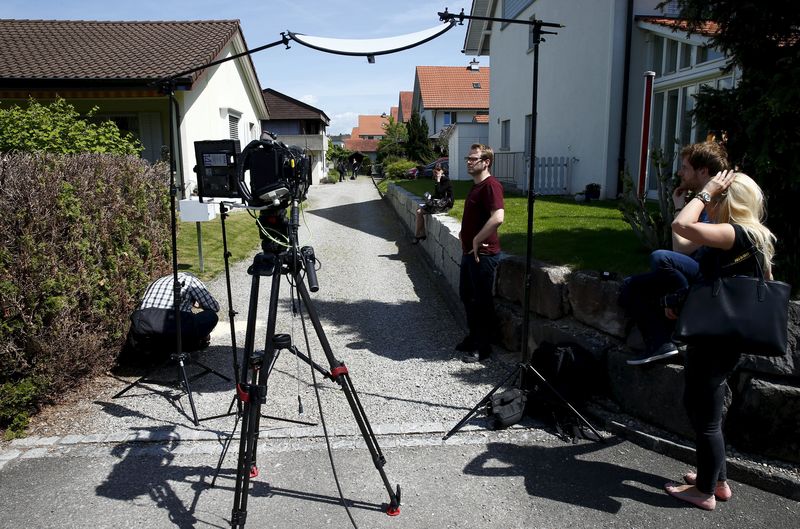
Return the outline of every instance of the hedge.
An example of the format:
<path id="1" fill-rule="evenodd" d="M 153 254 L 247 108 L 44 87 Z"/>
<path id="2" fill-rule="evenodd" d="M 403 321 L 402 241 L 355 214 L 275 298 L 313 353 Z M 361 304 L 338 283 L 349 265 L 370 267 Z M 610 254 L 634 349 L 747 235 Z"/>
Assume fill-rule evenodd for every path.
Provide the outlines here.
<path id="1" fill-rule="evenodd" d="M 87 378 L 112 368 L 124 342 L 129 322 L 128 318 L 148 282 L 170 270 L 170 204 L 168 190 L 168 167 L 162 163 L 152 166 L 135 156 L 96 154 L 65 155 L 20 153 L 4 155 L 0 160 L 0 394 L 0 428 L 6 428 L 5 437 L 18 436 L 34 409 Z"/>

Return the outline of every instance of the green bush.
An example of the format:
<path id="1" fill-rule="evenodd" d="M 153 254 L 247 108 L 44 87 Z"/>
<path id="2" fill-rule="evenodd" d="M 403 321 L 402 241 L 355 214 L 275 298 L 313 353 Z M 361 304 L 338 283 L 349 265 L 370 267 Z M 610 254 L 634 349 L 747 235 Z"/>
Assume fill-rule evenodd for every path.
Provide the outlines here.
<path id="1" fill-rule="evenodd" d="M 0 383 L 0 428 L 8 428 L 7 437 L 24 426 L 27 413 L 89 376 L 106 371 L 113 366 L 124 341 L 130 315 L 148 282 L 170 270 L 170 209 L 167 165 L 152 166 L 135 156 L 92 154 L 66 155 L 17 153 L 0 157 L 0 243 Z"/>
<path id="2" fill-rule="evenodd" d="M 94 122 L 93 118 L 99 107 L 94 107 L 84 118 L 64 99 L 58 98 L 53 102 L 46 106 L 33 99 L 29 100 L 27 109 L 15 105 L 7 109 L 0 109 L 0 152 L 18 151 L 23 152 L 48 152 L 66 154 L 74 154 L 87 152 L 119 154 L 139 154 L 143 149 L 141 143 L 129 133 L 122 132 L 113 121 Z"/>
<path id="3" fill-rule="evenodd" d="M 398 179 L 407 178 L 407 171 L 417 166 L 413 161 L 405 160 L 401 160 L 389 164 L 384 167 L 385 174 L 387 178 Z"/>

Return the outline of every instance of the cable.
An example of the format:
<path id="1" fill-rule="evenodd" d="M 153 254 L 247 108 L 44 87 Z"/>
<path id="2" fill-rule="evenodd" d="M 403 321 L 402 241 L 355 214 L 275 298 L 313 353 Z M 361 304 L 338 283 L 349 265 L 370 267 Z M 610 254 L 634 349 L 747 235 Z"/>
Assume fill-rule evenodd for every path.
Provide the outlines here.
<path id="1" fill-rule="evenodd" d="M 322 426 L 325 439 L 333 476 L 339 495 L 341 501 L 354 528 L 358 529 L 356 522 L 350 510 L 344 497 L 335 464 L 326 423 L 324 417 L 319 390 L 317 383 L 315 371 L 312 363 L 311 372 L 316 397 Z M 308 333 L 302 309 L 302 303 L 298 296 L 298 303 L 300 318 L 306 345 L 306 349 L 309 360 L 313 360 L 312 357 Z M 302 280 L 302 278 L 297 279 Z"/>

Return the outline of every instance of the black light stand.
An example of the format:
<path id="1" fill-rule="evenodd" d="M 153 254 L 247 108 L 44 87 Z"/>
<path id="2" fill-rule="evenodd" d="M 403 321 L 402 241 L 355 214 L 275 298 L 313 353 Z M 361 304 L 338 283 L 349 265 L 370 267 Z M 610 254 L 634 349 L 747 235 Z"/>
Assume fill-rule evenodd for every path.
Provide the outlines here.
<path id="1" fill-rule="evenodd" d="M 210 373 L 215 374 L 230 383 L 231 379 L 204 365 L 194 361 L 204 369 L 201 373 L 190 378 L 186 371 L 186 364 L 190 359 L 190 354 L 183 351 L 180 307 L 182 303 L 181 288 L 178 277 L 176 197 L 177 189 L 175 178 L 177 167 L 175 151 L 176 145 L 176 132 L 173 108 L 177 114 L 177 102 L 175 98 L 175 91 L 178 80 L 185 80 L 186 76 L 201 70 L 269 48 L 282 44 L 288 48 L 289 38 L 282 32 L 282 39 L 257 48 L 187 70 L 171 76 L 159 79 L 151 83 L 167 95 L 167 114 L 169 121 L 169 159 L 170 183 L 171 241 L 173 284 L 173 304 L 176 329 L 175 350 L 164 364 L 151 370 L 112 397 L 118 398 L 135 386 L 147 381 L 147 377 L 155 370 L 172 361 L 177 361 L 181 385 L 188 396 L 194 425 L 198 426 L 200 421 L 230 415 L 230 411 L 224 415 L 199 419 L 197 413 L 190 385 L 190 381 Z M 232 338 L 234 342 L 234 373 L 238 373 L 235 349 L 235 336 L 233 332 L 233 318 L 231 318 Z M 225 263 L 227 272 L 228 261 L 226 249 Z M 230 285 L 228 281 L 228 293 L 230 301 Z M 180 140 L 178 136 L 177 145 L 180 151 Z"/>
<path id="2" fill-rule="evenodd" d="M 200 373 L 190 378 L 187 374 L 186 363 L 191 360 L 190 353 L 184 351 L 182 341 L 181 312 L 180 308 L 182 303 L 181 286 L 178 277 L 177 242 L 177 227 L 176 204 L 177 187 L 175 182 L 176 164 L 174 153 L 175 143 L 175 131 L 172 111 L 176 104 L 174 93 L 175 89 L 175 80 L 187 73 L 183 72 L 165 81 L 159 83 L 162 90 L 167 93 L 168 97 L 170 172 L 170 181 L 169 190 L 170 196 L 171 230 L 172 267 L 173 279 L 173 305 L 176 333 L 175 352 L 170 354 L 170 358 L 161 365 L 154 368 L 116 394 L 112 398 L 118 398 L 134 387 L 145 382 L 152 372 L 162 367 L 171 361 L 177 361 L 179 381 L 183 389 L 187 393 L 192 415 L 191 419 L 195 426 L 199 425 L 199 420 L 191 389 L 190 382 L 208 374 L 214 374 L 230 383 L 230 378 L 199 362 L 193 362 L 204 369 Z"/>
<path id="3" fill-rule="evenodd" d="M 545 22 L 537 19 L 523 20 L 466 15 L 463 10 L 457 15 L 446 10 L 437 14 L 442 21 L 450 21 L 459 20 L 459 25 L 463 25 L 463 19 L 488 21 L 512 24 L 521 24 L 531 26 L 533 31 L 532 40 L 534 50 L 533 59 L 533 70 L 530 157 L 527 197 L 528 197 L 526 247 L 526 260 L 523 307 L 522 344 L 522 362 L 511 371 L 502 382 L 495 387 L 454 427 L 442 438 L 446 440 L 457 431 L 482 407 L 489 403 L 493 394 L 505 383 L 515 377 L 519 378 L 517 384 L 522 386 L 522 376 L 528 371 L 537 378 L 585 424 L 604 442 L 606 441 L 585 418 L 532 366 L 528 351 L 528 335 L 530 315 L 530 301 L 533 235 L 534 207 L 536 194 L 534 190 L 537 120 L 538 88 L 539 45 L 543 41 L 542 34 L 557 34 L 551 31 L 545 31 L 541 28 L 564 28 L 562 24 Z"/>

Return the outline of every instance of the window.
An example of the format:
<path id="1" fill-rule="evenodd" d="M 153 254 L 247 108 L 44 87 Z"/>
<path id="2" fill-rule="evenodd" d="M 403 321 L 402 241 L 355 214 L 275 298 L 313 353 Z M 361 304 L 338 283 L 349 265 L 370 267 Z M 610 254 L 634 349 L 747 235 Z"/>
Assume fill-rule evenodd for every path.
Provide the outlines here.
<path id="1" fill-rule="evenodd" d="M 457 122 L 457 112 L 444 112 L 443 122 L 444 126 L 447 126 L 453 124 Z"/>
<path id="2" fill-rule="evenodd" d="M 473 82 L 472 85 L 473 88 L 476 89 L 480 89 L 481 87 L 481 86 L 480 82 Z"/>
<path id="3" fill-rule="evenodd" d="M 680 54 L 679 69 L 685 69 L 691 67 L 691 61 L 693 49 L 694 48 L 692 45 L 685 43 L 681 43 L 680 48 Z"/>
<path id="4" fill-rule="evenodd" d="M 696 53 L 696 64 L 700 64 L 718 59 L 723 57 L 724 55 L 719 51 L 715 48 L 708 46 L 698 46 Z"/>
<path id="5" fill-rule="evenodd" d="M 663 60 L 664 38 L 659 36 L 655 36 L 653 42 L 652 63 L 652 70 L 656 72 L 656 76 L 659 77 L 664 74 L 663 64 Z"/>
<path id="6" fill-rule="evenodd" d="M 679 42 L 674 40 L 668 39 L 666 45 L 666 53 L 665 74 L 673 73 L 677 70 L 678 52 Z"/>
<path id="7" fill-rule="evenodd" d="M 510 150 L 510 120 L 503 120 L 501 123 L 501 143 L 500 150 Z"/>
<path id="8" fill-rule="evenodd" d="M 228 116 L 229 134 L 229 138 L 234 140 L 239 139 L 238 125 L 239 123 L 239 117 L 231 115 Z"/>
<path id="9" fill-rule="evenodd" d="M 502 14 L 503 18 L 515 18 L 530 5 L 536 0 L 505 0 L 503 3 L 503 12 Z"/>

